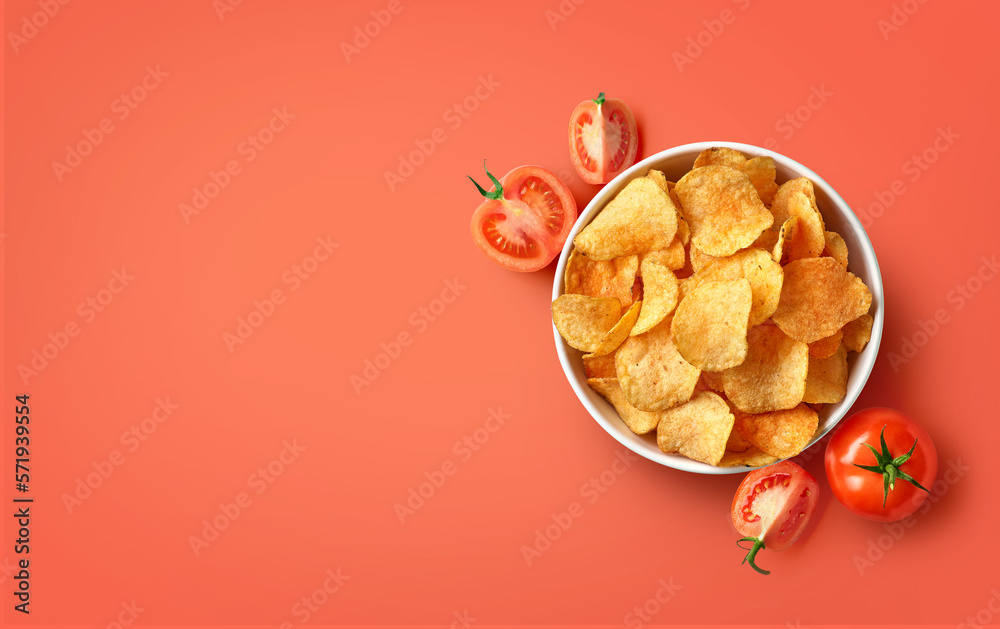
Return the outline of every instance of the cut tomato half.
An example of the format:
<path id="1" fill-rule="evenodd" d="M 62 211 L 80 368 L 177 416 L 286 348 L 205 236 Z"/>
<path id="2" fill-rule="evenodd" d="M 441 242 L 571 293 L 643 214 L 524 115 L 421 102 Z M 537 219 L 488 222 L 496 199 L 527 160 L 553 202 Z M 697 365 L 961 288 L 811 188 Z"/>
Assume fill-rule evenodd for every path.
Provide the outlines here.
<path id="1" fill-rule="evenodd" d="M 584 181 L 593 184 L 607 183 L 620 173 L 635 163 L 638 146 L 638 137 L 635 117 L 626 103 L 619 99 L 606 99 L 603 91 L 597 99 L 589 99 L 582 102 L 575 108 L 571 117 L 569 129 L 569 149 L 574 166 Z"/>

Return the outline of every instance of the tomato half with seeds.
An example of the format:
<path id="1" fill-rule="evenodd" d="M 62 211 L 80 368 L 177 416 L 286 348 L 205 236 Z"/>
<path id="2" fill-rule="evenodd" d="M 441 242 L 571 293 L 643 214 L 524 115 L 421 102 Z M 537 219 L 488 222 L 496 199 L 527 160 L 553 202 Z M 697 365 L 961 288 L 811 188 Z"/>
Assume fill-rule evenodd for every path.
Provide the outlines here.
<path id="1" fill-rule="evenodd" d="M 868 519 L 884 522 L 900 520 L 914 513 L 927 498 L 937 476 L 938 462 L 936 447 L 928 432 L 906 415 L 890 408 L 869 408 L 856 413 L 842 422 L 828 443 L 825 458 L 826 474 L 833 493 L 844 506 L 854 513 Z"/>
<path id="2" fill-rule="evenodd" d="M 638 149 L 638 136 L 635 118 L 627 104 L 619 99 L 607 99 L 602 91 L 597 99 L 589 99 L 580 103 L 573 111 L 569 127 L 569 149 L 574 166 L 583 180 L 592 184 L 600 184 L 609 182 L 620 173 L 635 163 Z"/>
<path id="3" fill-rule="evenodd" d="M 759 568 L 755 562 L 755 556 L 762 549 L 781 551 L 787 549 L 803 532 L 816 508 L 818 496 L 818 484 L 814 477 L 798 465 L 789 461 L 783 461 L 769 466 L 751 471 L 744 479 L 738 489 L 731 508 L 732 521 L 738 532 L 745 536 L 738 542 L 752 542 L 752 547 L 743 549 L 749 551 L 743 560 L 759 573 L 767 575 L 769 571 Z"/>
<path id="4" fill-rule="evenodd" d="M 487 170 L 487 175 L 495 186 L 489 191 L 484 190 L 476 181 L 472 180 L 485 200 L 474 212 L 471 223 L 472 236 L 476 244 L 487 257 L 507 269 L 523 272 L 530 272 L 544 268 L 559 254 L 577 218 L 577 204 L 567 185 L 551 172 L 538 166 L 519 166 L 508 173 L 499 181 Z"/>

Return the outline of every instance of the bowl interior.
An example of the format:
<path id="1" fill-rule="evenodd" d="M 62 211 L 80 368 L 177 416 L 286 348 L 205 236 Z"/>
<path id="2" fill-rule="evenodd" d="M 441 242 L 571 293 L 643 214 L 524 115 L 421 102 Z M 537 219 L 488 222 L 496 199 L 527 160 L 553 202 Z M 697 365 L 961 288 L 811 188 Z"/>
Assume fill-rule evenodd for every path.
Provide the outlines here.
<path id="1" fill-rule="evenodd" d="M 875 253 L 861 223 L 844 200 L 817 174 L 795 161 L 769 150 L 750 145 L 728 142 L 703 142 L 675 147 L 646 158 L 618 176 L 598 193 L 581 214 L 562 251 L 557 268 L 553 291 L 553 300 L 563 293 L 565 267 L 574 238 L 631 179 L 644 175 L 651 169 L 662 170 L 669 181 L 675 181 L 690 170 L 695 158 L 702 150 L 713 147 L 731 147 L 749 157 L 769 156 L 774 159 L 779 184 L 800 176 L 808 177 L 814 183 L 818 206 L 823 216 L 827 231 L 837 231 L 844 239 L 849 249 L 849 271 L 861 278 L 872 292 L 873 304 L 870 312 L 874 319 L 871 340 L 861 354 L 848 353 L 849 377 L 846 397 L 841 402 L 824 406 L 819 415 L 819 427 L 810 445 L 819 440 L 845 416 L 859 395 L 874 365 L 880 342 L 883 325 L 883 294 L 881 278 Z M 587 385 L 582 362 L 582 352 L 568 346 L 553 327 L 557 352 L 565 374 L 580 401 L 599 424 L 622 444 L 643 457 L 673 468 L 691 472 L 709 474 L 744 473 L 751 467 L 718 468 L 677 455 L 665 454 L 657 447 L 654 434 L 642 436 L 632 433 L 621 420 L 613 407 Z"/>

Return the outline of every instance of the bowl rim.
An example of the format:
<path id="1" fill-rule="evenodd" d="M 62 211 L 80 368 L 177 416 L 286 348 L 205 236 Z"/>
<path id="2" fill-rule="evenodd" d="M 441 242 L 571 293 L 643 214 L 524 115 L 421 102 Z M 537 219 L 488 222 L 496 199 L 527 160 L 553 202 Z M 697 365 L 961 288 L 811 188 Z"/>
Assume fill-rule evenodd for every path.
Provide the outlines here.
<path id="1" fill-rule="evenodd" d="M 579 215 L 562 248 L 555 273 L 552 296 L 553 301 L 563 293 L 565 268 L 575 237 L 628 181 L 644 174 L 658 162 L 687 153 L 696 154 L 713 147 L 731 148 L 751 157 L 770 156 L 778 164 L 808 178 L 831 200 L 859 240 L 866 259 L 871 261 L 871 276 L 868 284 L 872 293 L 874 310 L 871 339 L 861 354 L 855 358 L 852 370 L 861 369 L 859 384 L 853 392 L 850 387 L 835 416 L 822 430 L 817 432 L 804 451 L 817 443 L 847 416 L 867 382 L 876 362 L 884 324 L 884 294 L 880 268 L 874 247 L 860 220 L 850 206 L 828 182 L 811 169 L 789 157 L 769 149 L 748 144 L 728 141 L 705 141 L 680 145 L 663 150 L 647 157 L 628 168 L 602 187 Z M 745 466 L 719 468 L 675 454 L 670 454 L 639 447 L 621 431 L 592 403 L 583 385 L 571 371 L 569 349 L 553 323 L 552 328 L 558 357 L 565 376 L 580 401 L 594 420 L 610 435 L 626 448 L 649 460 L 671 468 L 694 473 L 714 475 L 744 473 L 756 468 Z"/>

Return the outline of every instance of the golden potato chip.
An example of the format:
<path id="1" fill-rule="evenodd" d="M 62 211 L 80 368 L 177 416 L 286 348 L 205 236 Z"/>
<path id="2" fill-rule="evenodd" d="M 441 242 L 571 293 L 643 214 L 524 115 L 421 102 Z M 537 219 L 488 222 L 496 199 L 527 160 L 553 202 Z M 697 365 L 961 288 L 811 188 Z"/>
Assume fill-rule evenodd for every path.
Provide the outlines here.
<path id="1" fill-rule="evenodd" d="M 583 363 L 585 372 L 588 378 L 616 378 L 615 356 L 616 352 L 611 353 L 599 356 L 588 354 L 583 355 Z"/>
<path id="2" fill-rule="evenodd" d="M 771 316 L 777 307 L 780 297 L 783 275 L 782 267 L 773 260 L 769 252 L 751 247 L 724 258 L 714 258 L 699 269 L 685 286 L 685 291 L 689 290 L 701 282 L 709 280 L 732 280 L 742 278 L 747 279 L 751 284 L 752 302 L 748 327 L 752 327 L 761 324 Z"/>
<path id="3" fill-rule="evenodd" d="M 753 246 L 770 252 L 773 251 L 778 240 L 780 232 L 780 226 L 775 230 L 773 225 L 771 229 L 764 230 L 755 242 Z"/>
<path id="4" fill-rule="evenodd" d="M 752 294 L 750 282 L 744 278 L 733 280 L 709 280 L 699 283 L 685 295 L 677 307 L 672 322 L 672 330 L 678 351 L 690 364 L 707 371 L 720 371 L 741 364 L 745 358 L 747 350 L 747 323 L 752 303 Z"/>
<path id="5" fill-rule="evenodd" d="M 701 374 L 698 385 L 700 388 L 714 391 L 718 393 L 724 393 L 724 389 L 720 373 L 702 371 Z"/>
<path id="6" fill-rule="evenodd" d="M 781 185 L 776 192 L 770 209 L 776 224 L 782 224 L 794 215 L 800 220 L 797 232 L 791 240 L 787 253 L 789 260 L 817 257 L 821 255 L 826 245 L 824 221 L 816 203 L 815 193 L 813 183 L 807 178 L 801 177 L 789 181 Z"/>
<path id="7" fill-rule="evenodd" d="M 842 328 L 832 335 L 809 344 L 809 354 L 811 358 L 827 358 L 833 355 L 840 346 L 844 335 Z"/>
<path id="8" fill-rule="evenodd" d="M 647 412 L 637 409 L 629 403 L 622 391 L 618 380 L 614 378 L 588 378 L 588 385 L 613 405 L 620 417 L 629 429 L 636 434 L 646 434 L 657 428 L 660 418 L 658 413 Z"/>
<path id="9" fill-rule="evenodd" d="M 701 370 L 686 362 L 678 352 L 671 338 L 671 327 L 669 317 L 647 333 L 627 338 L 616 353 L 616 372 L 622 389 L 630 404 L 641 410 L 658 411 L 678 405 L 690 399 Z"/>
<path id="10" fill-rule="evenodd" d="M 748 176 L 741 171 L 724 166 L 710 165 L 692 170 L 678 181 L 675 190 L 681 202 L 681 211 L 691 230 L 691 243 L 704 253 L 718 257 L 727 256 L 751 245 L 763 231 L 772 225 L 774 218 L 761 201 Z"/>
<path id="11" fill-rule="evenodd" d="M 592 353 L 595 357 L 608 354 L 616 350 L 628 336 L 638 317 L 642 306 L 643 301 L 637 301 L 622 315 L 620 319 L 611 330 L 609 330 Z"/>
<path id="12" fill-rule="evenodd" d="M 793 408 L 802 401 L 808 369 L 808 346 L 804 343 L 792 340 L 775 325 L 760 325 L 751 329 L 747 335 L 748 349 L 745 362 L 721 373 L 723 387 L 727 397 L 743 413 L 756 413 Z"/>
<path id="13" fill-rule="evenodd" d="M 679 453 L 691 459 L 713 465 L 717 465 L 725 453 L 726 445 L 734 424 L 734 417 L 725 401 L 713 392 L 701 392 L 684 404 L 659 413 L 660 419 L 657 428 L 657 446 L 667 454 Z"/>
<path id="14" fill-rule="evenodd" d="M 825 247 L 822 255 L 832 257 L 838 261 L 845 269 L 848 267 L 848 249 L 845 241 L 837 232 L 827 231 L 824 233 L 825 239 Z"/>
<path id="15" fill-rule="evenodd" d="M 639 264 L 639 257 L 634 255 L 608 260 L 591 260 L 574 248 L 568 258 L 564 276 L 565 292 L 571 294 L 581 294 L 593 297 L 613 297 L 619 299 L 624 310 L 633 304 L 633 288 Z"/>
<path id="16" fill-rule="evenodd" d="M 774 260 L 783 265 L 789 261 L 792 244 L 798 237 L 799 225 L 799 221 L 798 217 L 792 216 L 787 219 L 781 224 L 776 241 L 774 245 L 772 256 Z"/>
<path id="17" fill-rule="evenodd" d="M 693 271 L 696 272 L 709 263 L 722 258 L 707 255 L 692 245 L 689 249 L 689 257 Z"/>
<path id="18" fill-rule="evenodd" d="M 659 186 L 664 193 L 669 193 L 669 189 L 667 184 L 667 180 L 663 172 L 658 170 L 650 169 L 646 176 Z"/>
<path id="19" fill-rule="evenodd" d="M 839 345 L 835 353 L 826 358 L 820 358 L 810 357 L 808 373 L 803 401 L 810 404 L 821 403 L 837 403 L 844 399 L 847 390 L 848 376 L 847 351 L 843 345 Z"/>
<path id="20" fill-rule="evenodd" d="M 868 312 L 872 299 L 871 292 L 861 279 L 848 272 L 833 258 L 824 257 L 794 260 L 784 267 L 784 280 L 778 307 L 771 319 L 787 334 L 794 339 L 808 343 L 814 342 L 833 334 L 847 323 Z"/>
<path id="21" fill-rule="evenodd" d="M 751 158 L 742 166 L 742 170 L 748 175 L 762 202 L 767 206 L 771 205 L 775 194 L 778 189 L 776 182 L 776 170 L 773 158 L 765 156 Z"/>
<path id="22" fill-rule="evenodd" d="M 866 313 L 846 324 L 843 329 L 843 341 L 845 348 L 849 351 L 860 353 L 871 339 L 871 333 L 874 321 L 872 316 Z"/>
<path id="23" fill-rule="evenodd" d="M 730 167 L 736 169 L 742 169 L 747 162 L 746 157 L 738 151 L 727 147 L 711 147 L 713 148 L 703 150 L 694 161 L 693 168 L 698 168 L 710 165 L 717 165 Z"/>
<path id="24" fill-rule="evenodd" d="M 742 452 L 752 447 L 749 442 L 742 438 L 738 431 L 734 429 L 730 433 L 726 446 L 726 452 Z"/>
<path id="25" fill-rule="evenodd" d="M 631 180 L 576 237 L 574 243 L 584 255 L 595 260 L 608 260 L 668 247 L 674 238 L 677 228 L 677 211 L 669 196 L 652 180 L 645 176 Z"/>
<path id="26" fill-rule="evenodd" d="M 594 298 L 583 295 L 563 294 L 552 303 L 552 319 L 559 333 L 570 346 L 585 352 L 592 352 L 598 348 L 603 338 L 618 322 L 621 317 L 621 305 L 619 300 L 614 298 Z"/>
<path id="27" fill-rule="evenodd" d="M 735 467 L 739 466 L 756 467 L 760 467 L 772 464 L 778 460 L 777 458 L 761 451 L 757 448 L 752 446 L 742 452 L 726 452 L 718 464 L 718 467 Z"/>
<path id="28" fill-rule="evenodd" d="M 633 336 L 647 332 L 660 323 L 668 315 L 673 311 L 677 304 L 678 296 L 678 282 L 667 262 L 670 255 L 668 252 L 655 252 L 644 256 L 641 264 L 644 296 L 643 305 L 638 318 L 630 334 Z"/>
<path id="29" fill-rule="evenodd" d="M 737 414 L 734 426 L 743 438 L 764 452 L 781 459 L 786 459 L 797 455 L 809 444 L 818 426 L 818 414 L 805 404 L 800 404 L 794 408 L 758 414 Z"/>

